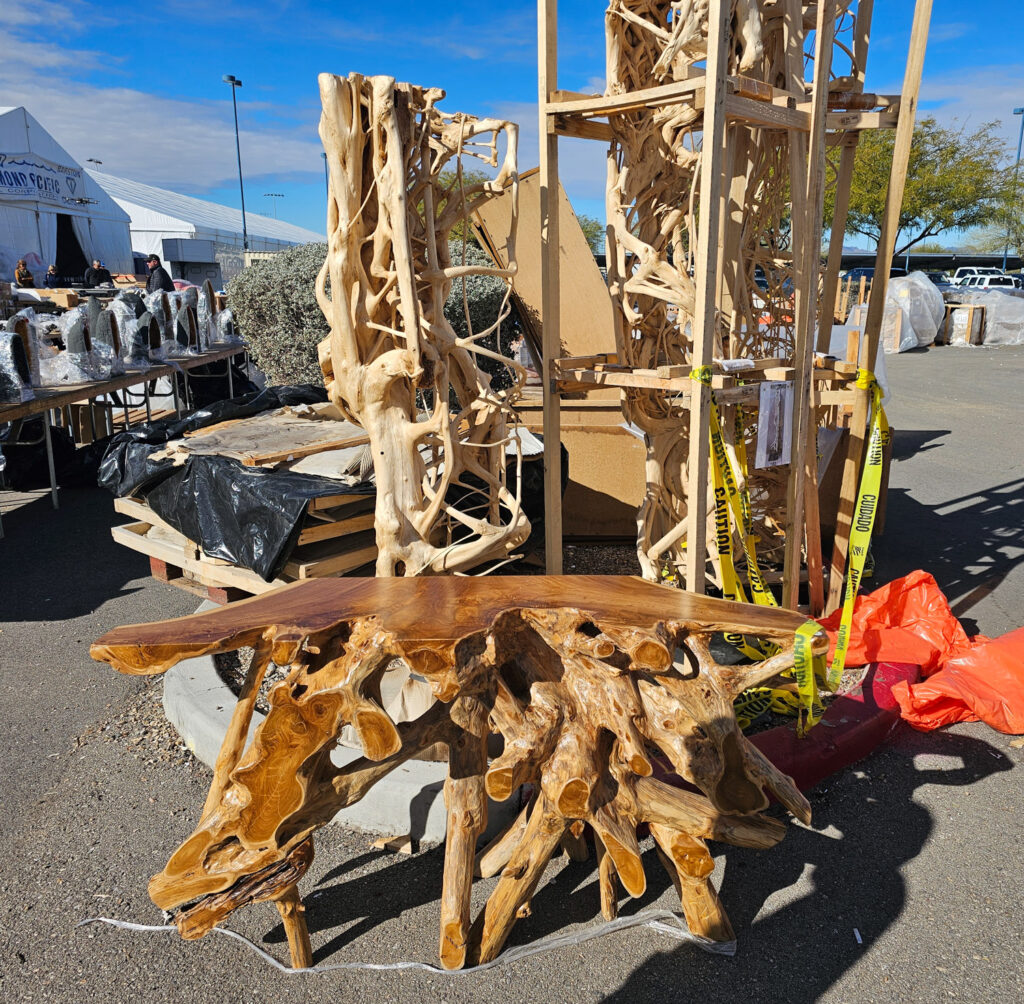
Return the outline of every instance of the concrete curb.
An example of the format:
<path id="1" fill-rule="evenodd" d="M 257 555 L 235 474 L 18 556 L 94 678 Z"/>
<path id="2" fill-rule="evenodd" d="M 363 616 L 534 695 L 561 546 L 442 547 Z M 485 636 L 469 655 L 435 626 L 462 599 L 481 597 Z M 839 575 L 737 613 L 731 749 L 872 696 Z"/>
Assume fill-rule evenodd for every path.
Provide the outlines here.
<path id="1" fill-rule="evenodd" d="M 782 726 L 752 736 L 751 741 L 778 769 L 791 776 L 801 790 L 807 791 L 829 776 L 868 756 L 891 735 L 901 720 L 899 707 L 891 693 L 893 686 L 902 681 L 915 682 L 920 678 L 920 667 L 909 664 L 883 662 L 870 664 L 863 680 L 857 688 L 832 702 L 821 721 L 804 739 L 797 739 L 794 726 Z"/>
<path id="2" fill-rule="evenodd" d="M 374 786 L 370 795 L 338 813 L 332 822 L 367 831 L 392 836 L 408 834 L 416 841 L 441 842 L 445 838 L 446 822 L 443 787 L 447 771 L 447 763 L 411 760 L 394 770 Z M 164 674 L 163 706 L 167 718 L 196 757 L 211 768 L 215 763 L 236 703 L 235 696 L 219 677 L 212 656 L 202 656 L 178 663 Z M 493 835 L 512 821 L 520 808 L 517 797 L 500 803 L 489 800 L 487 835 Z M 340 746 L 332 752 L 332 762 L 343 767 L 361 755 L 358 750 Z M 255 710 L 248 741 L 266 717 Z M 197 612 L 216 606 L 204 603 Z"/>

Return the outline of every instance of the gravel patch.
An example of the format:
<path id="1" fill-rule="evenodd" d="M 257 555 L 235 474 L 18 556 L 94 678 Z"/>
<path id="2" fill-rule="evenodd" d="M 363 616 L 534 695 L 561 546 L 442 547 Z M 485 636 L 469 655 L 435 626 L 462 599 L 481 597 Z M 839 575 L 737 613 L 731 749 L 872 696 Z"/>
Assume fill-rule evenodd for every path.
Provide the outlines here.
<path id="1" fill-rule="evenodd" d="M 217 673 L 237 698 L 240 694 L 254 653 L 252 648 L 246 647 L 235 651 L 215 654 L 213 658 Z M 287 667 L 280 667 L 271 661 L 268 667 L 256 699 L 255 708 L 262 715 L 267 715 L 270 709 L 268 697 L 271 689 L 287 676 Z"/>
<path id="2" fill-rule="evenodd" d="M 162 704 L 163 677 L 144 677 L 141 690 L 129 697 L 109 720 L 95 723 L 73 739 L 72 744 L 75 749 L 102 743 L 118 745 L 135 759 L 147 765 L 164 764 L 180 767 L 205 769 L 185 744 L 174 727 L 165 717 Z"/>

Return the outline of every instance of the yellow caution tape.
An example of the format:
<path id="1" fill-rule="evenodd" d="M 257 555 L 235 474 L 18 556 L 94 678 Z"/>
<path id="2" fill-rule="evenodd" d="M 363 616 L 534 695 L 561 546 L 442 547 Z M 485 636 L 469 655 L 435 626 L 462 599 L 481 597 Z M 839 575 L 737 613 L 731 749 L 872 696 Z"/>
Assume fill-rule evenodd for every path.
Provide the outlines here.
<path id="1" fill-rule="evenodd" d="M 736 572 L 732 552 L 732 531 L 729 518 L 731 512 L 743 540 L 751 591 L 755 603 L 774 607 L 779 605 L 761 575 L 757 559 L 752 513 L 746 482 L 747 464 L 741 412 L 737 409 L 735 447 L 744 476 L 742 489 L 724 443 L 718 406 L 711 384 L 711 367 L 705 366 L 691 370 L 691 379 L 710 388 L 710 428 L 711 452 L 715 462 L 712 470 L 715 505 L 716 541 L 725 597 L 745 603 L 746 598 Z M 784 690 L 768 688 L 750 688 L 738 697 L 734 705 L 740 727 L 745 728 L 757 717 L 770 709 L 790 714 L 795 710 L 798 716 L 797 731 L 802 737 L 825 713 L 818 698 L 816 676 L 824 676 L 823 659 L 812 654 L 812 639 L 822 628 L 814 621 L 808 621 L 795 633 L 793 674 L 796 680 L 798 696 Z M 741 635 L 725 635 L 727 640 L 753 659 L 763 659 L 767 653 L 763 648 L 755 648 Z"/>
<path id="2" fill-rule="evenodd" d="M 803 737 L 820 720 L 824 712 L 818 693 L 817 681 L 825 678 L 824 657 L 813 655 L 813 639 L 822 629 L 816 621 L 808 620 L 794 635 L 794 665 L 790 672 L 795 678 L 796 692 L 779 688 L 758 687 L 750 688 L 739 695 L 734 702 L 734 708 L 740 728 L 745 730 L 759 716 L 770 710 L 778 714 L 797 716 L 797 735 Z"/>
<path id="3" fill-rule="evenodd" d="M 711 367 L 705 366 L 691 371 L 691 379 L 710 387 L 710 438 L 711 442 L 713 490 L 715 505 L 715 532 L 724 598 L 746 603 L 747 598 L 736 570 L 732 549 L 732 527 L 730 523 L 730 511 L 740 533 L 746 555 L 751 592 L 755 603 L 766 606 L 777 606 L 776 600 L 762 578 L 757 561 L 751 506 L 746 483 L 747 475 L 746 456 L 741 414 L 737 408 L 736 451 L 743 475 L 742 488 L 725 445 L 716 397 L 711 387 Z M 750 658 L 760 660 L 776 651 L 773 646 L 750 642 L 740 634 L 725 634 L 726 640 Z"/>
<path id="4" fill-rule="evenodd" d="M 747 729 L 755 720 L 768 711 L 789 716 L 795 715 L 800 706 L 800 698 L 791 691 L 778 688 L 754 687 L 743 692 L 734 701 L 734 709 L 739 726 L 743 730 Z"/>
<path id="5" fill-rule="evenodd" d="M 857 388 L 869 390 L 872 398 L 869 441 L 850 534 L 849 565 L 841 617 L 834 654 L 827 676 L 827 684 L 832 691 L 838 687 L 844 669 L 849 645 L 854 603 L 863 575 L 870 544 L 881 487 L 884 450 L 890 439 L 890 429 L 882 404 L 882 391 L 872 373 L 862 369 L 858 371 Z"/>
<path id="6" fill-rule="evenodd" d="M 818 696 L 816 676 L 824 676 L 823 658 L 813 656 L 812 645 L 813 639 L 822 629 L 816 621 L 809 620 L 796 631 L 794 639 L 794 661 L 793 672 L 800 697 L 801 706 L 798 713 L 797 734 L 802 736 L 819 721 L 824 712 Z"/>
<path id="7" fill-rule="evenodd" d="M 719 479 L 715 492 L 716 504 L 716 529 L 718 525 L 718 503 L 720 486 L 740 532 L 746 557 L 751 593 L 755 603 L 773 607 L 778 605 L 773 594 L 764 581 L 758 565 L 751 508 L 745 479 L 741 489 L 725 444 L 717 401 L 711 385 L 711 366 L 703 366 L 691 371 L 691 379 L 708 387 L 710 394 L 710 428 L 711 452 L 714 459 L 714 473 Z M 737 455 L 745 465 L 745 447 L 742 436 L 737 436 Z M 717 536 L 720 542 L 722 534 L 719 529 Z M 723 560 L 723 579 L 725 576 L 724 566 L 727 562 Z M 731 552 L 728 561 L 732 562 Z"/>

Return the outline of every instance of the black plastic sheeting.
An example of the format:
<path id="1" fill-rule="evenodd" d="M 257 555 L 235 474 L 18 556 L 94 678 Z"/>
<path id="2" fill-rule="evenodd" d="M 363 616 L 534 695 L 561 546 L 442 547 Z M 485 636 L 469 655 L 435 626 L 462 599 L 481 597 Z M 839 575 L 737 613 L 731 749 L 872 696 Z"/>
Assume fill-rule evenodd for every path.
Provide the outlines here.
<path id="1" fill-rule="evenodd" d="M 19 492 L 49 487 L 50 481 L 42 416 L 33 416 L 20 423 L 0 424 L 0 452 L 6 460 L 5 478 L 10 487 Z M 90 488 L 95 486 L 99 464 L 109 444 L 109 438 L 100 439 L 77 448 L 69 432 L 64 428 L 52 426 L 51 433 L 56 481 L 62 488 Z"/>
<path id="2" fill-rule="evenodd" d="M 252 570 L 269 582 L 281 572 L 296 542 L 308 501 L 326 495 L 351 494 L 374 495 L 374 485 L 366 483 L 350 488 L 335 480 L 289 472 L 247 467 L 229 457 L 196 455 L 147 492 L 146 501 L 155 513 L 188 538 L 200 544 L 206 554 Z"/>
<path id="3" fill-rule="evenodd" d="M 311 385 L 275 387 L 216 403 L 191 413 L 183 418 L 171 417 L 133 427 L 112 437 L 108 449 L 101 462 L 97 479 L 99 486 L 108 488 L 117 498 L 144 492 L 175 470 L 172 460 L 149 460 L 152 454 L 160 451 L 167 442 L 181 437 L 185 434 L 227 420 L 243 418 L 290 405 L 322 403 L 328 399 L 325 390 Z"/>
<path id="4" fill-rule="evenodd" d="M 183 466 L 174 466 L 173 460 L 151 460 L 168 442 L 189 432 L 231 419 L 242 418 L 283 407 L 327 401 L 324 388 L 302 385 L 272 388 L 208 406 L 182 419 L 170 418 L 135 426 L 113 437 L 99 468 L 98 483 L 119 497 L 142 494 L 154 513 L 189 539 L 198 543 L 206 554 L 254 571 L 269 582 L 279 575 L 295 545 L 309 500 L 324 496 L 343 494 L 373 495 L 376 487 L 368 482 L 353 486 L 325 478 L 245 466 L 229 457 L 192 455 Z M 544 536 L 543 464 L 539 458 L 523 463 L 522 505 L 532 525 L 526 551 L 542 545 Z M 562 445 L 562 494 L 568 481 L 568 455 Z M 455 503 L 465 487 L 452 486 L 448 498 Z M 516 492 L 514 475 L 508 489 Z"/>
<path id="5" fill-rule="evenodd" d="M 246 417 L 282 407 L 327 401 L 324 389 L 306 385 L 273 388 L 211 405 L 182 419 L 170 418 L 134 427 L 113 437 L 100 466 L 98 482 L 117 496 L 143 494 L 156 515 L 200 546 L 206 554 L 252 570 L 269 582 L 280 573 L 296 541 L 309 500 L 327 495 L 350 494 L 373 495 L 372 483 L 350 487 L 331 479 L 245 466 L 230 458 L 214 456 L 193 456 L 182 466 L 175 467 L 170 460 L 151 460 L 151 455 L 162 450 L 167 442 L 188 432 L 228 420 Z"/>

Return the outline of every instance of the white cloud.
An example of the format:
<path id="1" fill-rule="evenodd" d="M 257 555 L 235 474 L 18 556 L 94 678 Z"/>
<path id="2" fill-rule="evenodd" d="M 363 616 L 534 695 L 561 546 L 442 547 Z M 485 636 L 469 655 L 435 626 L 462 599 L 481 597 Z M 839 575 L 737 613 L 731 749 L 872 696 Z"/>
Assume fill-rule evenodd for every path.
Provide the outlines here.
<path id="1" fill-rule="evenodd" d="M 224 101 L 199 102 L 154 95 L 129 87 L 100 86 L 72 79 L 66 72 L 57 80 L 53 71 L 86 71 L 104 63 L 109 70 L 109 57 L 48 42 L 23 39 L 18 32 L 44 22 L 54 6 L 45 2 L 32 18 L 22 11 L 6 9 L 0 19 L 14 30 L 0 29 L 0 105 L 22 105 L 80 162 L 96 157 L 108 173 L 192 193 L 201 193 L 237 179 L 232 109 L 226 85 Z M 255 181 L 264 176 L 318 178 L 322 172 L 315 106 L 299 108 L 262 101 L 245 102 L 243 91 L 239 102 L 240 140 L 245 177 Z"/>
<path id="2" fill-rule="evenodd" d="M 958 39 L 969 33 L 976 26 L 965 22 L 951 22 L 953 23 L 931 25 L 928 35 L 928 42 L 932 45 L 944 43 Z"/>
<path id="3" fill-rule="evenodd" d="M 503 14 L 487 8 L 476 21 L 467 21 L 459 16 L 440 20 L 434 15 L 424 26 L 434 30 L 393 30 L 393 25 L 380 21 L 343 21 L 333 17 L 327 25 L 317 26 L 317 32 L 348 43 L 355 41 L 385 45 L 390 49 L 431 48 L 448 56 L 476 61 L 531 63 L 536 59 L 535 19 L 531 10 L 528 15 L 519 11 Z"/>
<path id="4" fill-rule="evenodd" d="M 920 116 L 933 115 L 944 125 L 949 125 L 954 119 L 972 131 L 984 123 L 998 120 L 1002 123 L 998 134 L 1011 146 L 1015 155 L 1020 118 L 1012 114 L 1013 108 L 1024 105 L 1024 63 L 960 70 L 950 75 L 926 74 L 922 84 Z"/>

